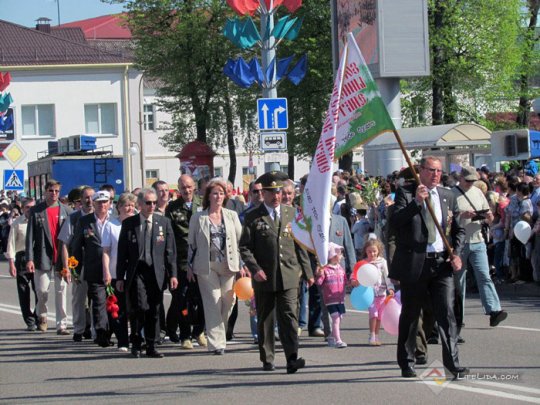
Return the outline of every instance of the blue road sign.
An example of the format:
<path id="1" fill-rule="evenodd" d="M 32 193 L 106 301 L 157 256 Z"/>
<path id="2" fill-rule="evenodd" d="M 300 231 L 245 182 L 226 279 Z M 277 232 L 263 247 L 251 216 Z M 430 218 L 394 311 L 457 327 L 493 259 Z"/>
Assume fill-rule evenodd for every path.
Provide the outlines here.
<path id="1" fill-rule="evenodd" d="M 283 130 L 288 129 L 288 123 L 287 98 L 262 98 L 257 100 L 258 112 L 259 130 Z"/>
<path id="2" fill-rule="evenodd" d="M 4 172 L 4 190 L 13 190 L 20 191 L 24 190 L 24 170 L 17 170 L 5 169 Z"/>

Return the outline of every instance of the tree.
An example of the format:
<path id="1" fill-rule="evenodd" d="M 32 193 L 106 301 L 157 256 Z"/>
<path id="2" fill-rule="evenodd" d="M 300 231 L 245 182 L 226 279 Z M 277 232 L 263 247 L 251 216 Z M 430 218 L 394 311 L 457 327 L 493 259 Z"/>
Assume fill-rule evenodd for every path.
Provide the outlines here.
<path id="1" fill-rule="evenodd" d="M 540 54 L 539 41 L 540 37 L 538 29 L 538 14 L 540 6 L 540 0 L 526 0 L 526 10 L 522 46 L 522 61 L 519 82 L 519 100 L 518 111 L 516 119 L 517 124 L 521 127 L 529 128 L 531 101 L 534 97 L 531 87 L 531 77 L 540 77 Z"/>
<path id="2" fill-rule="evenodd" d="M 520 61 L 519 49 L 516 45 L 519 34 L 519 12 L 520 0 L 501 1 L 497 0 L 429 0 L 429 31 L 432 73 L 429 77 L 408 81 L 405 89 L 410 89 L 404 106 L 412 109 L 403 114 L 410 124 L 413 122 L 439 124 L 455 123 L 461 120 L 481 122 L 483 116 L 487 110 L 507 102 L 515 93 L 515 74 Z M 418 117 L 417 110 L 425 110 L 431 106 L 431 121 Z M 426 88 L 431 88 L 431 93 L 426 92 Z"/>

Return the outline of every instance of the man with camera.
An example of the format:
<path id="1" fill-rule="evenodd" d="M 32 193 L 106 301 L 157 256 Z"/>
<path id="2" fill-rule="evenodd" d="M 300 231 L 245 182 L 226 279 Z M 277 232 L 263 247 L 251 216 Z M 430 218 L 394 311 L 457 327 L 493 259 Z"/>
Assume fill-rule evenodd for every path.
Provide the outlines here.
<path id="1" fill-rule="evenodd" d="M 463 166 L 459 178 L 459 185 L 453 189 L 459 210 L 459 224 L 466 229 L 465 245 L 460 256 L 464 267 L 458 272 L 454 273 L 454 278 L 456 285 L 456 290 L 460 296 L 457 302 L 456 318 L 458 326 L 458 335 L 461 328 L 464 311 L 466 284 L 466 271 L 468 267 L 473 269 L 483 307 L 486 314 L 490 316 L 490 326 L 494 327 L 506 319 L 508 314 L 502 310 L 497 292 L 489 273 L 489 265 L 487 253 L 487 248 L 482 231 L 484 224 L 490 225 L 494 218 L 493 214 L 489 209 L 488 201 L 480 189 L 474 186 L 479 177 L 475 168 L 470 166 Z"/>

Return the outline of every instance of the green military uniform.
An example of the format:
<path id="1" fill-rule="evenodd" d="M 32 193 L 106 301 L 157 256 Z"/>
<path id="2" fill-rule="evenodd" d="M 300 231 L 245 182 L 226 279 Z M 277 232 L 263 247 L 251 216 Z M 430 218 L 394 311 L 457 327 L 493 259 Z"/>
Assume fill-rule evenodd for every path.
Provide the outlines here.
<path id="1" fill-rule="evenodd" d="M 277 225 L 264 204 L 246 213 L 240 245 L 242 259 L 253 276 L 260 270 L 263 270 L 267 278 L 266 282 L 253 280 L 258 321 L 258 333 L 260 358 L 264 365 L 273 364 L 275 351 L 274 317 L 277 316 L 280 338 L 286 356 L 289 372 L 297 371 L 294 365 L 297 359 L 298 347 L 297 292 L 300 277 L 303 271 L 308 279 L 313 277 L 307 252 L 294 241 L 291 229 L 291 223 L 294 219 L 295 209 L 281 204 L 278 209 L 280 213 Z M 276 172 L 270 172 L 260 177 L 257 182 L 263 184 L 263 189 L 270 190 L 281 189 L 282 181 L 276 179 Z"/>

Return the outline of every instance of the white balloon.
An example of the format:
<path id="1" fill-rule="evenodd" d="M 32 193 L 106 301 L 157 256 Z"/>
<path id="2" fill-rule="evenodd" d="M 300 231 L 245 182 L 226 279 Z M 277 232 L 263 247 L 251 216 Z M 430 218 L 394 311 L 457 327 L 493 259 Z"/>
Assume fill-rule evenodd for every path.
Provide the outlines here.
<path id="1" fill-rule="evenodd" d="M 358 271 L 357 276 L 358 281 L 360 285 L 368 287 L 372 287 L 378 282 L 380 277 L 380 273 L 376 266 L 368 263 L 361 266 Z"/>
<path id="2" fill-rule="evenodd" d="M 530 237 L 532 231 L 530 226 L 528 222 L 524 221 L 519 221 L 514 227 L 514 234 L 519 241 L 524 244 L 526 244 Z"/>

